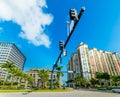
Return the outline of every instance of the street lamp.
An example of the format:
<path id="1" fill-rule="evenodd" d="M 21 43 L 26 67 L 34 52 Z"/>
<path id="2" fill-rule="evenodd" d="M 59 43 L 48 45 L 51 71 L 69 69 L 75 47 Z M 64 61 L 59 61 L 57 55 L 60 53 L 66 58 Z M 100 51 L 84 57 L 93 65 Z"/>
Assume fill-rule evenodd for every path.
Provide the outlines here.
<path id="1" fill-rule="evenodd" d="M 70 22 L 68 21 L 66 21 L 67 29 L 67 36 L 69 36 L 70 30 L 70 26 L 69 28 Z"/>

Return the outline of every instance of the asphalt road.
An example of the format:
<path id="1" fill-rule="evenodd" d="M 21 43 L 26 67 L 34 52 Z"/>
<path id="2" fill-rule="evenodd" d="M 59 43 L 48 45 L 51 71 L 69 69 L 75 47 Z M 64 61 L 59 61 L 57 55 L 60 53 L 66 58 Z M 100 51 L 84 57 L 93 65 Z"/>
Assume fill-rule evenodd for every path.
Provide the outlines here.
<path id="1" fill-rule="evenodd" d="M 76 91 L 68 92 L 36 92 L 22 93 L 0 93 L 0 97 L 120 97 L 120 94 L 116 93 L 112 93 L 102 92 L 98 91 L 100 92 L 96 91 L 92 91 L 80 90 L 74 90 Z"/>

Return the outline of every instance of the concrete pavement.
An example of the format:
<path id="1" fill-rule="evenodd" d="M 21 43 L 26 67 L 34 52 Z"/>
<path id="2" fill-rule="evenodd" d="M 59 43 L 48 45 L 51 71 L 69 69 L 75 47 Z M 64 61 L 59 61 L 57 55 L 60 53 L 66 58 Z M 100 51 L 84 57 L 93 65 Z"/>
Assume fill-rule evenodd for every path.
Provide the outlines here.
<path id="1" fill-rule="evenodd" d="M 0 97 L 120 97 L 120 94 L 114 93 L 109 93 L 103 92 L 93 91 L 79 90 L 74 90 L 76 91 L 68 92 L 36 92 L 22 93 L 0 93 Z"/>

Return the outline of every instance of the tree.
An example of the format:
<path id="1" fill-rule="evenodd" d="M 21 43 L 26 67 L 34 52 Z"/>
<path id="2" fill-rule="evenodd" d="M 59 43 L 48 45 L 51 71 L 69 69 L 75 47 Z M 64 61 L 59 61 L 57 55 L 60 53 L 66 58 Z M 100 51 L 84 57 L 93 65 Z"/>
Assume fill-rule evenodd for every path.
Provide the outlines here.
<path id="1" fill-rule="evenodd" d="M 96 84 L 98 84 L 98 80 L 97 80 L 93 78 L 91 78 L 90 82 L 92 86 L 92 87 L 96 87 Z"/>
<path id="2" fill-rule="evenodd" d="M 8 71 L 12 69 L 10 68 L 16 67 L 13 65 L 14 63 L 15 62 L 11 62 L 7 61 L 1 65 L 1 68 L 6 68 Z"/>
<path id="3" fill-rule="evenodd" d="M 63 76 L 63 72 L 62 71 L 63 66 L 59 66 L 56 68 L 57 72 L 57 80 L 59 81 L 57 81 L 59 85 L 60 88 L 60 84 L 61 76 Z"/>
<path id="4" fill-rule="evenodd" d="M 34 79 L 35 81 L 34 77 L 30 76 L 32 75 L 27 74 L 28 77 L 27 78 L 29 84 L 33 87 Z"/>
<path id="5" fill-rule="evenodd" d="M 111 84 L 115 86 L 119 86 L 120 84 L 120 76 L 111 76 L 110 80 Z"/>
<path id="6" fill-rule="evenodd" d="M 14 62 L 9 62 L 7 61 L 1 65 L 1 68 L 6 68 L 8 73 L 12 73 L 12 68 L 16 67 L 14 65 L 13 66 Z M 6 73 L 5 78 L 3 82 L 3 87 L 6 81 L 6 79 L 8 75 Z"/>
<path id="7" fill-rule="evenodd" d="M 77 75 L 74 79 L 75 85 L 77 87 L 81 87 L 82 85 L 83 78 L 81 76 Z"/>
<path id="8" fill-rule="evenodd" d="M 23 80 L 24 72 L 22 71 L 23 70 L 19 71 L 18 75 L 19 73 L 18 77 L 19 75 L 18 80 L 18 86 L 16 87 L 20 87 L 21 83 L 22 78 Z"/>
<path id="9" fill-rule="evenodd" d="M 108 87 L 108 83 L 110 79 L 110 75 L 106 72 L 105 72 L 103 73 L 102 74 L 102 79 L 106 80 L 105 81 L 106 86 Z"/>
<path id="10" fill-rule="evenodd" d="M 26 89 L 28 85 L 28 83 L 29 75 L 25 73 L 23 73 L 23 76 L 22 76 L 25 82 L 25 87 L 24 88 Z"/>
<path id="11" fill-rule="evenodd" d="M 11 82 L 10 89 L 13 85 L 14 79 L 17 78 L 18 78 L 18 86 L 19 88 L 22 78 L 24 78 L 25 82 L 25 88 L 27 88 L 28 81 L 29 82 L 32 84 L 34 80 L 34 78 L 28 74 L 25 73 L 19 68 L 12 64 L 15 64 L 12 62 L 8 62 L 8 61 L 4 63 L 0 66 L 3 68 L 6 68 L 9 75 L 10 75 L 11 79 Z M 4 79 L 3 85 L 4 85 L 5 81 Z M 6 76 L 6 78 L 7 78 L 7 77 Z"/>
<path id="12" fill-rule="evenodd" d="M 84 78 L 82 80 L 82 85 L 86 88 L 90 85 L 88 80 Z"/>
<path id="13" fill-rule="evenodd" d="M 11 68 L 12 72 L 11 70 L 12 75 L 10 76 L 12 76 L 11 83 L 11 88 L 13 86 L 13 82 L 15 77 L 19 77 L 21 75 L 22 71 L 22 70 L 17 67 L 15 67 Z"/>
<path id="14" fill-rule="evenodd" d="M 102 85 L 102 73 L 100 72 L 96 72 L 95 76 L 97 76 L 95 77 L 99 80 L 100 88 Z"/>
<path id="15" fill-rule="evenodd" d="M 42 88 L 46 88 L 46 84 L 49 79 L 49 71 L 44 69 L 40 69 L 42 70 L 38 70 L 38 75 L 41 79 L 42 83 Z"/>
<path id="16" fill-rule="evenodd" d="M 103 80 L 106 84 L 106 86 L 108 86 L 108 82 L 110 79 L 110 75 L 106 72 L 102 73 L 104 72 L 96 72 L 96 77 L 99 81 L 101 87 L 102 84 L 101 84 Z"/>

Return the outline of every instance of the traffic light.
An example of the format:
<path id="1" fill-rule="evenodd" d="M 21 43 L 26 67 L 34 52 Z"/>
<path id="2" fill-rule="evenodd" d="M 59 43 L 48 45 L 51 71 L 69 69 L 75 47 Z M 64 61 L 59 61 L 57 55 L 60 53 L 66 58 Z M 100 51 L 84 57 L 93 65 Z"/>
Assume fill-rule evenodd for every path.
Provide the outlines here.
<path id="1" fill-rule="evenodd" d="M 78 18 L 77 11 L 74 9 L 70 9 L 69 16 L 70 14 L 70 19 L 73 20 L 78 20 Z"/>
<path id="2" fill-rule="evenodd" d="M 64 50 L 63 53 L 64 56 L 67 56 L 67 50 Z"/>
<path id="3" fill-rule="evenodd" d="M 60 60 L 60 64 L 62 64 L 62 57 L 60 57 L 59 62 Z"/>
<path id="4" fill-rule="evenodd" d="M 64 43 L 61 39 L 61 41 L 59 41 L 59 49 L 62 50 L 64 49 Z"/>

